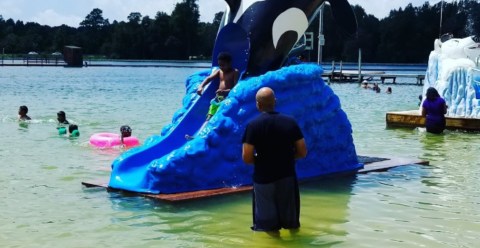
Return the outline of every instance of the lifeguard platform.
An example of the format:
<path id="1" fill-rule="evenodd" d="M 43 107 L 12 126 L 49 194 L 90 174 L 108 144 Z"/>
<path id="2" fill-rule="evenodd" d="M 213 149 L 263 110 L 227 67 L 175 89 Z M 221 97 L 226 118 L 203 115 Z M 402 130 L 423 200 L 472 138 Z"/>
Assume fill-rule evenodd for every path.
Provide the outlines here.
<path id="1" fill-rule="evenodd" d="M 82 67 L 83 65 L 83 54 L 82 49 L 81 47 L 73 46 L 65 46 L 64 49 L 64 61 L 65 61 L 67 65 L 65 66 L 70 67 Z"/>

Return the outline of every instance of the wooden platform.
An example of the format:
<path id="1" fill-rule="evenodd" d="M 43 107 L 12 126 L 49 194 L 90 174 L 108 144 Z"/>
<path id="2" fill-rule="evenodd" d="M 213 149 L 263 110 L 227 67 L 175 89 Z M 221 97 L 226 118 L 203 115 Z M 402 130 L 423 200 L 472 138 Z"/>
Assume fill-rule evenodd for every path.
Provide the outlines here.
<path id="1" fill-rule="evenodd" d="M 245 186 L 230 188 L 224 188 L 180 193 L 170 194 L 149 194 L 130 192 L 108 188 L 108 181 L 104 180 L 98 180 L 100 181 L 84 182 L 81 184 L 88 188 L 99 187 L 105 188 L 110 191 L 124 192 L 128 194 L 140 195 L 149 198 L 170 202 L 178 202 L 182 201 L 200 199 L 222 195 L 237 194 L 235 193 L 249 192 L 252 190 L 253 186 Z M 327 175 L 313 179 L 311 178 L 305 181 L 320 180 L 326 177 L 338 177 L 355 174 L 356 173 L 362 174 L 372 172 L 386 171 L 389 169 L 400 166 L 414 164 L 428 165 L 430 163 L 424 160 L 403 158 L 384 158 L 364 156 L 359 156 L 360 162 L 364 162 L 364 168 L 358 171 L 353 171 L 349 173 L 342 173 L 331 175 Z"/>
<path id="2" fill-rule="evenodd" d="M 409 110 L 411 111 L 388 112 L 386 115 L 386 123 L 387 127 L 408 127 L 412 128 L 419 127 L 425 127 L 425 118 L 421 116 L 419 110 Z M 446 129 L 451 130 L 479 131 L 480 131 L 480 119 L 469 118 L 451 117 L 446 117 Z"/>
<path id="3" fill-rule="evenodd" d="M 397 84 L 397 78 L 416 78 L 416 85 L 423 85 L 423 81 L 425 78 L 425 73 L 419 74 L 397 74 L 387 73 L 383 71 L 362 71 L 360 75 L 360 81 L 359 78 L 359 72 L 356 70 L 343 70 L 341 71 L 324 72 L 321 76 L 326 77 L 331 81 L 356 82 L 367 80 L 376 80 L 376 77 L 383 84 L 385 84 L 387 79 L 391 79 L 393 84 Z"/>

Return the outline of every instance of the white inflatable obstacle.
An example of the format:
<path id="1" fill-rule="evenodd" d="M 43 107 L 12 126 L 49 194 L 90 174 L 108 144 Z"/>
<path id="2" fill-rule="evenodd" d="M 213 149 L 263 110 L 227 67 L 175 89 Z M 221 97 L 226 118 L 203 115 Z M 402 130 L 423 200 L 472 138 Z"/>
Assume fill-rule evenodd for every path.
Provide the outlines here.
<path id="1" fill-rule="evenodd" d="M 434 49 L 430 54 L 423 92 L 424 99 L 426 91 L 429 87 L 434 87 L 445 100 L 448 106 L 447 116 L 456 117 L 480 118 L 480 44 L 473 36 L 461 39 L 449 39 L 443 42 L 436 38 L 434 44 Z"/>

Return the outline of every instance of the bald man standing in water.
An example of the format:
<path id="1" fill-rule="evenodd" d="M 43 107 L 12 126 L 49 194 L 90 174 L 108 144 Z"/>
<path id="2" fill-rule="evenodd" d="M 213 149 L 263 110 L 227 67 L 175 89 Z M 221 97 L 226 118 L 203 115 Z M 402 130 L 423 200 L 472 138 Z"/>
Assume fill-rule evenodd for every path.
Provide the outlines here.
<path id="1" fill-rule="evenodd" d="M 277 231 L 282 228 L 291 229 L 296 229 L 300 227 L 299 217 L 300 211 L 300 203 L 299 192 L 295 168 L 295 159 L 306 157 L 307 149 L 303 135 L 296 121 L 290 117 L 275 111 L 275 94 L 271 88 L 265 87 L 259 90 L 256 95 L 256 107 L 262 113 L 248 124 L 242 140 L 243 145 L 242 156 L 245 163 L 254 165 L 253 180 L 254 184 L 253 209 L 253 223 L 252 230 L 259 231 Z"/>

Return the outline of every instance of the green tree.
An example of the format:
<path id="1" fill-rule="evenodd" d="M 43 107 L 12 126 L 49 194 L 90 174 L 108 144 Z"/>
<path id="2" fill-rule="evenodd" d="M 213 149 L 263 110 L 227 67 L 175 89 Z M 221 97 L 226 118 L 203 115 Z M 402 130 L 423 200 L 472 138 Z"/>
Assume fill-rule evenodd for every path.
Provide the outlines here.
<path id="1" fill-rule="evenodd" d="M 467 18 L 466 14 L 463 10 L 461 5 L 463 2 L 462 0 L 460 3 L 454 2 L 450 4 L 444 6 L 443 16 L 442 33 L 451 33 L 458 37 L 462 37 L 466 36 L 465 30 Z"/>
<path id="2" fill-rule="evenodd" d="M 344 48 L 342 54 L 342 58 L 344 58 L 348 61 L 358 61 L 358 49 L 362 49 L 362 60 L 368 62 L 375 61 L 377 50 L 379 43 L 380 32 L 379 31 L 380 22 L 377 18 L 372 15 L 368 15 L 365 11 L 361 6 L 355 5 L 353 8 L 357 21 L 358 27 L 356 36 L 347 37 L 344 42 Z"/>
<path id="3" fill-rule="evenodd" d="M 470 1 L 469 9 L 468 10 L 470 14 L 469 19 L 469 20 L 471 24 L 471 31 L 470 35 L 476 35 L 480 40 L 480 2 L 474 1 Z"/>
<path id="4" fill-rule="evenodd" d="M 5 35 L 5 31 L 4 31 L 6 27 L 5 22 L 2 15 L 0 15 L 0 41 Z"/>
<path id="5" fill-rule="evenodd" d="M 343 62 L 348 58 L 342 57 L 345 46 L 345 40 L 351 38 L 347 36 L 343 30 L 336 25 L 332 13 L 330 6 L 326 4 L 324 11 L 324 26 L 325 44 L 323 48 L 323 61 L 333 60 L 338 61 L 342 60 Z M 315 28 L 311 31 L 317 34 L 318 26 L 318 17 L 314 23 Z"/>
<path id="6" fill-rule="evenodd" d="M 197 0 L 184 0 L 177 4 L 171 15 L 158 11 L 154 19 L 136 12 L 129 13 L 127 22 L 110 22 L 102 16 L 103 12 L 99 9 L 93 9 L 77 29 L 64 25 L 57 27 L 50 27 L 20 20 L 6 19 L 0 14 L 0 48 L 4 48 L 9 53 L 25 53 L 32 50 L 47 53 L 60 50 L 66 45 L 77 45 L 84 48 L 84 53 L 103 55 L 111 58 L 130 59 L 187 59 L 190 55 L 210 57 L 222 17 L 222 12 L 217 12 L 211 23 L 200 22 Z M 409 6 L 391 11 L 388 17 L 379 20 L 359 6 L 353 7 L 358 23 L 358 32 L 355 37 L 347 36 L 337 25 L 331 14 L 330 7 L 326 6 L 324 14 L 324 34 L 327 40 L 324 48 L 323 60 L 357 61 L 358 48 L 362 48 L 363 62 L 418 63 L 427 61 L 435 39 L 442 33 L 450 33 L 459 38 L 471 35 L 480 36 L 480 2 L 475 0 L 462 0 L 444 4 L 442 29 L 439 25 L 441 4 L 430 5 L 429 1 L 418 7 Z M 314 20 L 308 30 L 318 33 L 318 21 Z"/>
<path id="7" fill-rule="evenodd" d="M 177 49 L 177 54 L 175 57 L 178 59 L 186 59 L 192 55 L 197 55 L 198 51 L 196 48 L 195 44 L 198 40 L 199 16 L 199 12 L 197 2 L 196 0 L 183 0 L 182 2 L 176 4 L 171 16 L 171 21 L 170 26 L 172 30 L 172 39 L 168 39 L 171 41 L 176 41 L 168 44 L 171 45 L 175 44 L 175 46 L 180 45 L 181 49 Z"/>
<path id="8" fill-rule="evenodd" d="M 91 28 L 99 30 L 103 28 L 102 27 L 110 25 L 108 19 L 104 19 L 103 16 L 103 12 L 101 9 L 95 8 L 85 17 L 87 18 L 80 23 L 80 27 Z"/>
<path id="9" fill-rule="evenodd" d="M 104 19 L 102 14 L 103 12 L 101 9 L 95 8 L 86 16 L 85 20 L 80 23 L 79 32 L 80 32 L 78 41 L 80 46 L 84 48 L 84 53 L 89 54 L 98 54 L 103 44 L 110 38 L 109 34 L 111 31 L 110 25 L 108 19 Z"/>
<path id="10" fill-rule="evenodd" d="M 210 58 L 213 50 L 213 48 L 218 30 L 221 21 L 223 16 L 223 12 L 219 12 L 215 14 L 212 23 L 202 23 L 204 22 L 199 23 L 199 27 L 198 31 L 199 37 L 203 37 L 194 45 L 196 45 L 199 57 L 202 58 Z"/>
<path id="11" fill-rule="evenodd" d="M 166 42 L 171 33 L 170 22 L 171 24 L 171 16 L 164 12 L 157 12 L 157 13 L 153 22 L 149 27 L 149 36 L 150 42 L 149 48 L 151 52 L 153 58 L 162 59 L 168 59 L 174 57 L 175 52 L 168 50 L 166 46 Z"/>
<path id="12" fill-rule="evenodd" d="M 62 51 L 64 47 L 64 46 L 69 45 L 74 43 L 76 34 L 77 33 L 77 29 L 70 27 L 66 25 L 60 25 L 62 26 L 52 28 L 53 37 L 51 42 L 50 49 L 52 51 Z"/>
<path id="13" fill-rule="evenodd" d="M 127 18 L 131 24 L 132 23 L 140 24 L 142 17 L 141 13 L 137 12 L 132 12 L 132 14 L 131 12 Z"/>
<path id="14" fill-rule="evenodd" d="M 380 38 L 379 54 L 378 59 L 382 62 L 393 62 L 396 60 L 402 63 L 407 63 L 412 61 L 412 55 L 416 53 L 415 50 L 419 49 L 414 38 L 417 34 L 416 19 L 416 10 L 410 3 L 404 10 L 400 9 L 391 11 L 389 16 L 382 23 L 380 28 L 382 34 Z"/>

